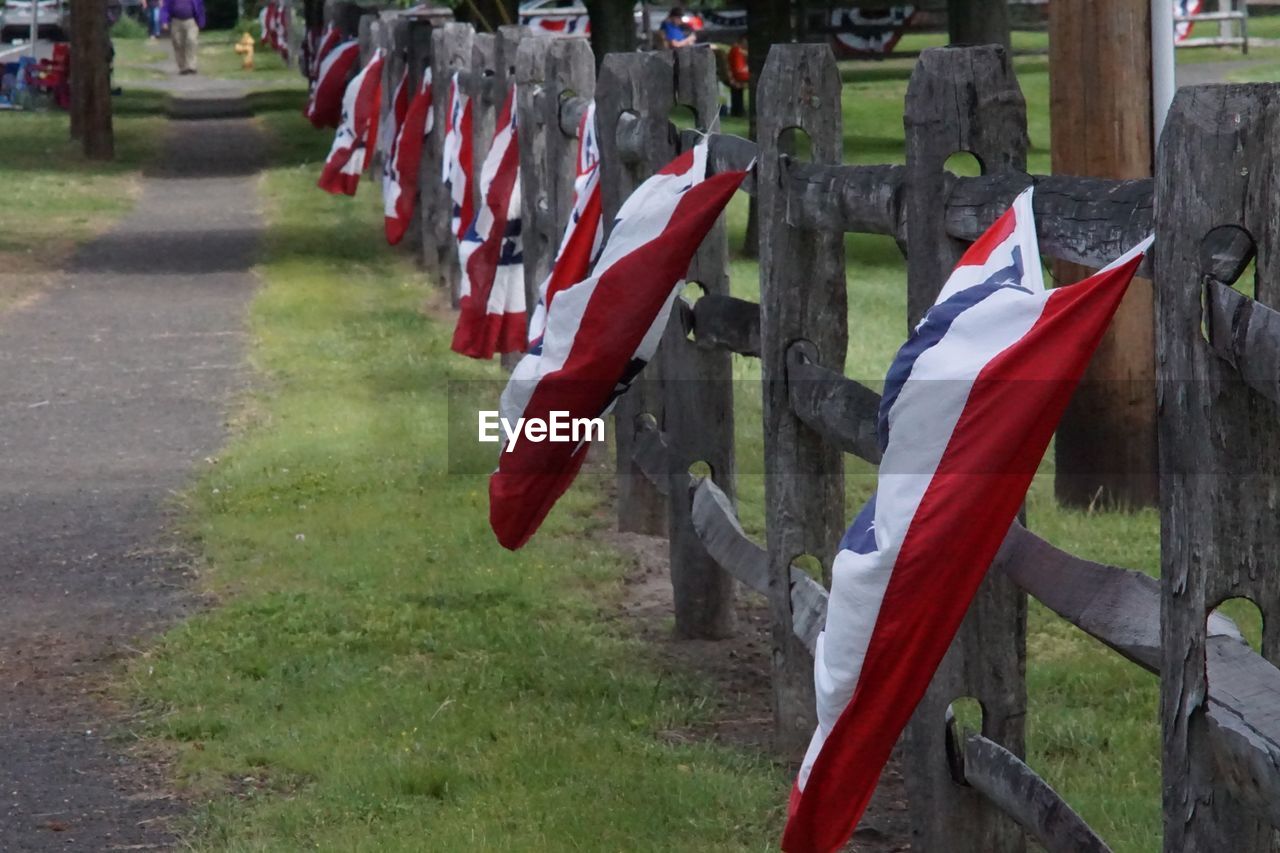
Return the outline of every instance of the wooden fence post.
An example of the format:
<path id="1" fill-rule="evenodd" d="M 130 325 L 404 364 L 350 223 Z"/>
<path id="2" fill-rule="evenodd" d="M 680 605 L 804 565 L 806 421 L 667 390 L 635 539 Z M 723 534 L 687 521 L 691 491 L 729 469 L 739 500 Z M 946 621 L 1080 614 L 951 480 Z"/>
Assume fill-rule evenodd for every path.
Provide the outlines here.
<path id="1" fill-rule="evenodd" d="M 437 138 L 443 134 L 443 129 L 433 123 L 433 129 L 424 142 L 420 160 L 420 173 L 418 178 L 419 200 L 415 207 L 402 244 L 421 261 L 425 259 L 428 249 L 423 240 L 425 230 L 423 226 L 424 211 L 440 203 L 440 184 L 439 147 L 435 148 L 436 159 L 432 159 L 432 137 Z M 431 64 L 431 53 L 435 28 L 431 20 L 407 16 L 403 19 L 405 28 L 404 39 L 405 60 L 409 75 L 407 82 L 411 99 L 415 96 L 421 85 L 425 71 Z"/>
<path id="2" fill-rule="evenodd" d="M 593 98 L 595 87 L 595 63 L 588 41 L 578 38 L 528 38 L 521 44 L 517 64 L 519 123 L 519 142 L 521 151 L 522 229 L 527 307 L 531 312 L 538 298 L 538 288 L 549 273 L 571 210 L 578 144 L 576 137 L 564 134 L 560 121 L 561 102 L 566 95 Z"/>
<path id="3" fill-rule="evenodd" d="M 482 202 L 479 187 L 481 170 L 493 139 L 496 114 L 494 92 L 497 85 L 495 79 L 497 37 L 491 33 L 475 33 L 472 39 L 469 73 L 463 75 L 462 89 L 470 98 L 472 114 L 472 176 L 471 187 L 473 210 L 478 211 Z M 461 272 L 455 246 L 453 262 L 446 271 L 452 306 L 458 307 L 461 296 Z"/>
<path id="4" fill-rule="evenodd" d="M 380 27 L 377 13 L 370 12 L 361 16 L 359 20 L 358 29 L 359 54 L 358 65 L 362 69 L 368 62 L 377 46 L 378 31 Z"/>
<path id="5" fill-rule="evenodd" d="M 709 466 L 713 480 L 732 501 L 736 493 L 736 471 L 731 353 L 727 349 L 699 346 L 690 339 L 689 315 L 682 295 L 677 301 L 656 356 L 663 399 L 661 426 L 669 447 L 670 470 L 668 512 L 669 557 L 677 635 L 688 638 L 719 639 L 733 634 L 735 582 L 706 551 L 693 525 L 689 478 L 691 466 L 701 462 Z M 698 131 L 710 132 L 717 123 L 720 104 L 714 52 L 698 46 L 675 50 L 675 104 L 692 108 Z M 686 280 L 704 295 L 729 296 L 727 235 L 722 215 L 707 235 L 690 264 Z"/>
<path id="6" fill-rule="evenodd" d="M 433 112 L 434 129 L 426 141 L 419 185 L 423 188 L 422 225 L 424 252 L 424 265 L 429 273 L 434 274 L 439 288 L 452 294 L 453 280 L 457 275 L 458 258 L 456 238 L 451 229 L 451 199 L 441 180 L 444 137 L 451 81 L 455 72 L 466 72 L 471 64 L 474 30 L 470 24 L 449 23 L 432 34 Z"/>
<path id="7" fill-rule="evenodd" d="M 537 300 L 539 286 L 549 273 L 566 219 L 558 217 L 549 204 L 549 194 L 566 180 L 572 182 L 574 171 L 571 167 L 567 172 L 553 170 L 548 164 L 548 148 L 561 141 L 558 114 L 548 107 L 548 103 L 558 108 L 557 83 L 547 71 L 547 58 L 552 39 L 539 37 L 525 39 L 519 47 L 516 63 L 518 138 L 520 161 L 522 247 L 526 309 L 531 315 Z"/>
<path id="8" fill-rule="evenodd" d="M 1006 576 L 992 572 L 984 582 L 905 734 L 906 780 L 910 799 L 913 849 L 951 851 L 955 853 L 1018 853 L 1026 848 L 1022 830 L 975 791 L 954 783 L 947 760 L 946 716 L 950 704 L 963 696 L 975 698 L 983 709 L 982 734 L 1020 757 L 1024 756 L 1026 598 Z M 912 328 L 931 305 L 967 244 L 947 236 L 944 215 L 952 178 L 943 166 L 952 153 L 970 151 L 989 175 L 1025 172 L 1027 142 L 1025 104 L 1005 50 L 997 46 L 926 49 L 914 70 L 907 93 L 905 115 L 907 153 L 908 323 Z"/>
<path id="9" fill-rule="evenodd" d="M 787 352 L 798 339 L 811 342 L 821 365 L 842 373 L 847 351 L 847 307 L 844 242 L 842 233 L 806 230 L 789 224 L 784 180 L 792 141 L 783 135 L 792 127 L 808 134 L 813 163 L 839 164 L 842 154 L 841 82 L 834 57 L 826 45 L 774 45 L 759 83 L 757 193 L 760 229 L 760 301 L 765 467 L 766 526 L 773 647 L 774 711 L 779 748 L 789 755 L 804 751 L 816 724 L 812 657 L 793 632 L 791 564 L 806 554 L 822 561 L 826 575 L 845 526 L 843 453 L 802 422 L 791 409 L 787 377 Z"/>
<path id="10" fill-rule="evenodd" d="M 1238 770 L 1215 759 L 1215 745 L 1206 719 L 1207 671 L 1231 637 L 1207 636 L 1206 617 L 1226 598 L 1245 597 L 1257 604 L 1263 616 L 1262 655 L 1273 664 L 1280 663 L 1280 512 L 1280 448 L 1277 405 L 1246 385 L 1245 376 L 1212 350 L 1206 339 L 1238 342 L 1248 354 L 1249 332 L 1250 314 L 1264 311 L 1228 288 L 1256 253 L 1256 302 L 1280 309 L 1280 239 L 1274 201 L 1280 191 L 1275 139 L 1280 132 L 1280 86 L 1271 85 L 1184 87 L 1176 96 L 1163 133 L 1156 171 L 1156 229 L 1155 260 L 1161 497 L 1162 679 L 1164 850 L 1258 853 L 1280 849 L 1275 831 L 1222 785 L 1227 774 Z M 1214 311 L 1217 300 L 1236 302 L 1234 310 Z M 1274 388 L 1275 374 L 1270 369 L 1261 380 Z"/>
<path id="11" fill-rule="evenodd" d="M 670 54 L 646 53 L 619 53 L 605 55 L 597 86 L 597 126 L 601 150 L 601 201 L 606 234 L 623 202 L 637 186 L 668 162 L 674 147 L 668 116 L 675 101 Z M 667 531 L 667 511 L 665 499 L 633 461 L 636 425 L 641 416 L 649 415 L 661 423 L 662 405 L 660 387 L 652 377 L 652 366 L 641 373 L 615 407 L 618 527 L 623 531 L 661 535 Z M 619 145 L 619 126 L 625 126 L 630 139 L 638 144 L 636 150 L 623 150 Z"/>
<path id="12" fill-rule="evenodd" d="M 378 44 L 385 52 L 381 86 L 381 108 L 380 117 L 388 115 L 393 106 L 396 91 L 407 68 L 409 27 L 408 20 L 397 12 L 383 12 L 379 17 Z M 380 186 L 383 166 L 390 153 L 397 128 L 380 124 L 374 156 L 370 165 L 370 174 Z"/>

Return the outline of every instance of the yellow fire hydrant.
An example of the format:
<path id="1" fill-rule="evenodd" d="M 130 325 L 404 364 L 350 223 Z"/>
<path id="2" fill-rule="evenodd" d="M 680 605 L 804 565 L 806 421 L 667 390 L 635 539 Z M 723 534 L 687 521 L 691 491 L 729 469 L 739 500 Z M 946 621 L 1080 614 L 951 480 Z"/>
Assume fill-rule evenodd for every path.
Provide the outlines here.
<path id="1" fill-rule="evenodd" d="M 250 71 L 254 69 L 254 55 L 255 45 L 254 40 L 250 33 L 245 32 L 242 36 L 238 43 L 234 44 L 234 51 L 243 56 L 242 66 L 242 70 Z"/>

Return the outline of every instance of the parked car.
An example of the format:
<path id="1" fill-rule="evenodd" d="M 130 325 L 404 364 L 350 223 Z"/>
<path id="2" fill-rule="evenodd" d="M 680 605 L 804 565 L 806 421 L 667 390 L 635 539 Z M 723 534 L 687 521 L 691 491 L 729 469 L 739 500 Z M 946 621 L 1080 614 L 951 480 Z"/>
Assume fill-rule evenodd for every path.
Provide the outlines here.
<path id="1" fill-rule="evenodd" d="M 59 41 L 66 41 L 69 36 L 69 4 L 58 0 L 34 0 L 36 11 L 37 38 Z M 33 0 L 7 0 L 0 12 L 0 41 L 26 40 L 30 38 L 32 21 Z"/>
<path id="2" fill-rule="evenodd" d="M 574 34 L 585 35 L 590 33 L 588 10 L 580 0 L 527 0 L 519 5 L 519 21 L 524 25 L 566 35 Z M 646 4 L 635 3 L 634 16 L 637 36 L 640 44 L 648 44 L 656 31 L 669 14 L 669 7 L 647 6 L 647 22 L 646 17 Z M 693 32 L 703 29 L 704 21 L 701 15 L 686 10 L 681 22 Z"/>

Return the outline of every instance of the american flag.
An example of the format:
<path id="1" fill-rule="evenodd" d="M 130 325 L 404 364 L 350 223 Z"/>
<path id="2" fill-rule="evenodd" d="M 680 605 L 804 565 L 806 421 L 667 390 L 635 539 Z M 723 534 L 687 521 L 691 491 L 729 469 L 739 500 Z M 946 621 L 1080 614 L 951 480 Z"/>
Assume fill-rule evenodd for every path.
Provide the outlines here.
<path id="1" fill-rule="evenodd" d="M 408 228 L 419 197 L 418 181 L 424 138 L 431 132 L 433 123 L 432 102 L 432 73 L 430 68 L 425 68 L 420 89 L 411 101 L 394 139 L 390 153 L 384 163 L 384 227 L 388 244 L 395 245 L 402 240 Z"/>
<path id="2" fill-rule="evenodd" d="M 355 195 L 361 175 L 365 169 L 369 155 L 376 145 L 381 94 L 381 73 L 385 52 L 380 48 L 374 52 L 367 64 L 349 83 L 343 97 L 342 118 L 318 182 L 319 187 L 333 194 Z"/>
<path id="3" fill-rule="evenodd" d="M 551 412 L 565 412 L 572 418 L 603 417 L 655 352 L 691 258 L 747 173 L 739 170 L 707 177 L 707 147 L 702 144 L 679 156 L 635 190 L 619 210 L 613 228 L 589 277 L 560 291 L 547 305 L 545 333 L 520 361 L 501 397 L 500 415 L 513 424 L 521 417 L 549 420 Z M 501 545 L 514 550 L 525 544 L 575 478 L 586 454 L 586 445 L 561 442 L 519 443 L 503 454 L 489 484 L 491 525 Z"/>
<path id="4" fill-rule="evenodd" d="M 595 103 L 591 102 L 579 122 L 579 143 L 571 213 L 549 275 L 540 285 L 538 302 L 529 320 L 529 344 L 534 347 L 540 342 L 545 326 L 547 306 L 557 293 L 585 279 L 602 243 L 603 225 L 599 178 L 599 150 L 595 126 Z"/>
<path id="5" fill-rule="evenodd" d="M 452 349 L 461 354 L 480 359 L 489 359 L 496 353 L 521 352 L 525 347 L 526 323 L 521 226 L 521 204 L 515 99 L 516 89 L 510 86 L 498 117 L 494 139 L 482 166 L 479 182 L 481 206 L 459 244 L 459 260 L 461 269 L 460 312 L 452 342 Z"/>
<path id="6" fill-rule="evenodd" d="M 899 351 L 886 376 L 879 423 L 883 454 L 876 493 L 851 524 L 834 561 L 826 624 L 814 651 L 818 725 L 795 783 L 783 848 L 790 853 L 836 850 L 844 844 L 863 813 L 896 740 L 921 699 L 1018 510 L 1060 418 L 1151 240 L 1146 241 L 1100 272 L 1074 286 L 1045 290 L 1032 213 L 1032 192 L 1029 188 L 962 257 L 934 304 Z"/>
<path id="7" fill-rule="evenodd" d="M 350 40 L 339 44 L 329 51 L 320 62 L 316 79 L 312 86 L 304 112 L 305 117 L 317 128 L 338 127 L 342 117 L 343 99 L 348 79 L 359 57 L 359 46 L 357 40 Z"/>
<path id="8" fill-rule="evenodd" d="M 473 218 L 473 205 L 471 187 L 473 170 L 472 107 L 469 97 L 461 90 L 459 75 L 456 71 L 450 81 L 445 113 L 445 134 L 443 142 L 442 169 L 442 181 L 449 186 L 451 202 L 451 233 L 460 241 Z"/>

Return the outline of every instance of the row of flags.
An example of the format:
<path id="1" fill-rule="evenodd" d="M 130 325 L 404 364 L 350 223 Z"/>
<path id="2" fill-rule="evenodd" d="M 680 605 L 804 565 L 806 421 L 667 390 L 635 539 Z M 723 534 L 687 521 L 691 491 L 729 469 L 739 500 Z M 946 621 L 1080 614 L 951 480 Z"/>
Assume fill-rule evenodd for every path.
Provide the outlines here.
<path id="1" fill-rule="evenodd" d="M 890 752 L 926 689 L 1019 509 L 1058 422 L 1150 243 L 1150 238 L 1103 270 L 1072 287 L 1045 288 L 1029 188 L 962 257 L 929 310 L 900 349 L 887 374 L 877 428 L 883 455 L 876 492 L 847 530 L 833 565 L 826 624 L 816 643 L 815 668 L 818 725 L 793 787 L 782 847 L 791 853 L 838 850 L 864 813 Z M 463 295 L 452 349 L 475 358 L 524 350 L 499 401 L 505 420 L 604 417 L 654 355 L 692 257 L 748 172 L 709 173 L 705 142 L 683 153 L 637 188 L 619 210 L 607 239 L 603 237 L 594 105 L 581 120 L 572 213 L 527 325 L 520 227 L 518 132 L 515 87 L 508 88 L 488 153 L 475 175 L 472 106 L 455 73 L 448 85 L 440 179 L 449 187 L 451 230 L 459 245 Z M 388 241 L 398 242 L 413 212 L 423 137 L 432 131 L 430 71 L 411 98 L 403 78 L 381 116 L 381 50 L 346 84 L 348 42 L 335 42 L 317 53 L 308 117 L 320 127 L 332 116 L 336 75 L 343 77 L 334 144 L 319 183 L 328 191 L 352 194 L 380 132 L 392 134 L 382 173 Z M 575 479 L 586 457 L 587 443 L 523 441 L 504 450 L 489 481 L 490 525 L 502 546 L 516 550 L 526 544 Z"/>

